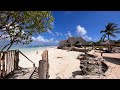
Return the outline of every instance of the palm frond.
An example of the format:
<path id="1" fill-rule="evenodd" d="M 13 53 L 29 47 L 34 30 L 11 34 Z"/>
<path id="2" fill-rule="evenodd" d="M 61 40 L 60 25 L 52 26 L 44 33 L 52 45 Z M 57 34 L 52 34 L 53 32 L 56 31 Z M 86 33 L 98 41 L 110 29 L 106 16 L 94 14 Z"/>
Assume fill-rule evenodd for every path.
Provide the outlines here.
<path id="1" fill-rule="evenodd" d="M 109 35 L 116 38 L 117 36 L 115 34 L 111 34 Z"/>
<path id="2" fill-rule="evenodd" d="M 120 31 L 116 31 L 113 33 L 120 33 Z"/>
<path id="3" fill-rule="evenodd" d="M 101 30 L 100 33 L 106 32 L 105 31 L 105 30 Z"/>
<path id="4" fill-rule="evenodd" d="M 105 27 L 105 30 L 101 30 L 100 33 L 104 33 L 104 34 L 101 38 L 102 42 L 106 37 L 108 34 L 108 36 L 117 37 L 115 34 L 116 33 L 120 33 L 119 29 L 120 31 L 120 28 L 116 27 L 119 25 L 114 23 L 109 22 Z"/>

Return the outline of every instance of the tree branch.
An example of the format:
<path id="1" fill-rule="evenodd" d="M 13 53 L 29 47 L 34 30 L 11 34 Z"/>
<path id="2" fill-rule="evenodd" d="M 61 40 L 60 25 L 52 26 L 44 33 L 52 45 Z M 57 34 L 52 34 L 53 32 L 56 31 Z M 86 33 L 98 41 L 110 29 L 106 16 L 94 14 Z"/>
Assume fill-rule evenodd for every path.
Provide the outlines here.
<path id="1" fill-rule="evenodd" d="M 2 51 L 11 43 L 8 44 L 2 48 L 4 49 L 0 50 Z"/>

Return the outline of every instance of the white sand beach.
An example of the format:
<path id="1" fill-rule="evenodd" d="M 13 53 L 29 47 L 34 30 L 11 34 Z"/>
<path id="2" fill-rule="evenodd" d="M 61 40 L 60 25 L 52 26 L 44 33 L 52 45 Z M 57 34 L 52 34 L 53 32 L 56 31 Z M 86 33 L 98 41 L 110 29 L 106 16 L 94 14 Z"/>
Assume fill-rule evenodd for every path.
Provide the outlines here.
<path id="1" fill-rule="evenodd" d="M 36 65 L 38 68 L 39 63 L 39 59 L 40 60 L 42 59 L 41 54 L 42 54 L 44 50 L 48 50 L 48 54 L 49 64 L 50 65 L 49 68 L 49 75 L 50 75 L 49 79 L 54 79 L 59 78 L 64 79 L 68 79 L 72 76 L 72 72 L 79 71 L 80 71 L 79 65 L 80 67 L 80 62 L 77 58 L 76 60 L 77 56 L 82 52 L 70 51 L 58 49 L 55 47 L 47 47 L 49 48 L 44 48 L 29 52 L 23 52 L 26 56 L 30 58 Z M 109 68 L 105 75 L 107 75 L 102 79 L 120 79 L 120 70 L 119 72 L 120 66 L 120 61 L 113 58 L 119 58 L 120 54 L 120 53 L 112 53 L 108 54 L 106 53 L 102 55 L 110 58 L 105 60 L 106 64 L 110 67 Z M 22 68 L 33 67 L 33 64 L 29 61 L 23 56 L 20 53 L 20 59 L 19 66 L 24 67 Z M 95 52 L 96 55 L 101 57 L 100 54 L 101 53 Z M 38 53 L 38 54 L 36 53 L 37 51 Z"/>
<path id="2" fill-rule="evenodd" d="M 56 77 L 60 77 L 62 79 L 66 79 L 71 77 L 72 76 L 72 72 L 79 70 L 80 62 L 78 59 L 76 59 L 78 55 L 79 53 L 80 55 L 80 52 L 70 51 L 69 52 L 66 50 L 56 49 L 56 47 L 51 47 L 53 48 L 47 48 L 48 52 L 49 65 L 50 65 L 49 71 L 49 75 L 50 75 L 49 79 L 56 79 Z M 39 63 L 39 59 L 40 60 L 42 59 L 41 55 L 46 48 L 41 50 L 40 48 L 39 50 L 35 51 L 27 52 L 23 52 L 26 56 L 30 58 L 36 65 L 38 68 Z M 23 56 L 20 53 L 20 59 L 19 66 L 26 68 L 29 67 L 33 67 L 33 64 L 29 61 Z M 38 55 L 36 52 L 38 51 Z"/>

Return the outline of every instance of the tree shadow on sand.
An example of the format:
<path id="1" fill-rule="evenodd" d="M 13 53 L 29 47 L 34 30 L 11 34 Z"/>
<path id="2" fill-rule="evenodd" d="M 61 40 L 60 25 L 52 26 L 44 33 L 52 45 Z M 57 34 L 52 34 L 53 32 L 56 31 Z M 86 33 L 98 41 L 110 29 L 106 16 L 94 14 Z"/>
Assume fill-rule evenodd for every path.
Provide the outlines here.
<path id="1" fill-rule="evenodd" d="M 29 70 L 26 68 L 19 67 L 18 70 L 16 70 L 12 72 L 5 77 L 5 79 L 17 79 L 17 77 L 22 76 L 23 76 L 28 73 L 29 73 Z"/>

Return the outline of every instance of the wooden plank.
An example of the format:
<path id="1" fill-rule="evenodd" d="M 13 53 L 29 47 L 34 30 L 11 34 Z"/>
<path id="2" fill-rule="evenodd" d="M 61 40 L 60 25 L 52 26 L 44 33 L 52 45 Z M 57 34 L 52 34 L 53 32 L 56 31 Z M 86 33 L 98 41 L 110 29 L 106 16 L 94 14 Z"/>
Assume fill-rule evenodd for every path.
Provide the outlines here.
<path id="1" fill-rule="evenodd" d="M 15 50 L 14 53 L 14 71 L 15 69 L 15 61 L 16 57 L 15 54 Z"/>
<path id="2" fill-rule="evenodd" d="M 14 51 L 12 51 L 12 72 L 14 69 Z"/>
<path id="3" fill-rule="evenodd" d="M 5 54 L 5 59 L 4 57 L 5 63 L 5 73 L 6 71 L 6 51 Z"/>
<path id="4" fill-rule="evenodd" d="M 9 73 L 8 70 L 9 63 L 8 60 L 8 51 L 6 54 L 6 73 L 8 74 Z"/>
<path id="5" fill-rule="evenodd" d="M 12 72 L 14 69 L 14 51 L 12 51 Z"/>
<path id="6" fill-rule="evenodd" d="M 15 62 L 14 62 L 16 58 L 19 59 L 19 56 L 15 57 L 15 50 L 10 51 L 12 50 L 5 52 L 7 51 L 4 51 L 0 52 L 0 78 L 3 78 L 8 74 L 15 69 L 14 66 Z M 20 52 L 18 52 L 17 55 L 20 55 L 18 53 Z M 18 66 L 17 65 L 19 64 L 16 64 L 17 68 Z M 16 63 L 18 63 L 17 61 Z"/>
<path id="7" fill-rule="evenodd" d="M 8 53 L 8 74 L 10 71 L 10 52 L 6 52 Z"/>
<path id="8" fill-rule="evenodd" d="M 2 61 L 3 59 L 3 73 L 2 73 L 4 78 L 5 74 L 5 52 L 3 52 Z"/>
<path id="9" fill-rule="evenodd" d="M 11 59 L 10 52 L 8 52 L 9 54 L 8 63 L 9 61 L 9 71 L 8 72 L 12 71 L 11 70 Z"/>
<path id="10" fill-rule="evenodd" d="M 0 79 L 1 77 L 1 72 L 2 74 L 1 69 L 1 51 L 0 54 Z"/>
<path id="11" fill-rule="evenodd" d="M 44 60 L 40 60 L 39 63 L 38 71 L 39 77 L 39 79 L 46 79 L 46 61 Z"/>
<path id="12" fill-rule="evenodd" d="M 16 69 L 16 52 L 15 50 L 15 54 L 14 63 L 14 69 Z"/>
<path id="13" fill-rule="evenodd" d="M 42 55 L 42 60 L 45 60 L 46 62 L 46 78 L 49 78 L 49 67 L 48 54 L 48 50 L 46 50 L 42 53 L 41 57 Z"/>
<path id="14" fill-rule="evenodd" d="M 20 53 L 31 62 L 33 63 L 33 67 L 35 67 L 35 63 L 31 60 L 25 55 L 20 51 L 18 52 Z"/>
<path id="15" fill-rule="evenodd" d="M 18 69 L 19 57 L 19 51 L 16 51 L 15 54 L 16 57 L 15 62 L 15 69 Z"/>
<path id="16" fill-rule="evenodd" d="M 11 61 L 11 70 L 10 73 L 12 70 L 12 51 L 10 51 Z"/>

